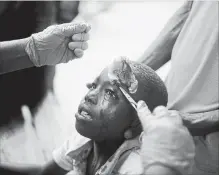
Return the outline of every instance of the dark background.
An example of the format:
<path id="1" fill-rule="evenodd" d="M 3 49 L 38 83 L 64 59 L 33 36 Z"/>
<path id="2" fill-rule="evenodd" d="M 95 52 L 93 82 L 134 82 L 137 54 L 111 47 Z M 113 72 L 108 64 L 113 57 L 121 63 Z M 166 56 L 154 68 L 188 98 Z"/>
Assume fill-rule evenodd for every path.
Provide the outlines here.
<path id="1" fill-rule="evenodd" d="M 61 1 L 39 1 L 41 2 L 33 1 L 29 2 L 15 1 L 2 1 L 0 4 L 0 41 L 4 41 L 24 38 L 29 36 L 33 33 L 41 31 L 47 27 L 52 24 L 59 23 L 71 22 L 78 13 L 78 8 L 79 2 L 77 1 L 72 2 L 72 1 L 67 2 Z M 31 68 L 14 72 L 12 73 L 0 75 L 0 127 L 8 124 L 12 121 L 22 121 L 20 106 L 25 104 L 29 106 L 32 113 L 34 113 L 48 91 L 53 91 L 53 80 L 55 73 L 55 67 L 51 66 L 45 66 L 38 68 Z"/>

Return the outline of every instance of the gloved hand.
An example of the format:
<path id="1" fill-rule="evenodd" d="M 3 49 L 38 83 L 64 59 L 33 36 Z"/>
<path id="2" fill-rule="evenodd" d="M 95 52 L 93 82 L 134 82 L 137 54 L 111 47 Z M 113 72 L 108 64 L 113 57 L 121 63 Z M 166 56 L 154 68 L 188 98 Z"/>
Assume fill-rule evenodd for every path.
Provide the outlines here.
<path id="1" fill-rule="evenodd" d="M 139 101 L 137 108 L 138 114 L 143 128 L 141 152 L 142 160 L 144 167 L 145 171 L 153 165 L 161 165 L 166 166 L 179 172 L 183 175 L 188 173 L 193 163 L 195 152 L 195 148 L 194 144 L 193 139 L 187 129 L 183 125 L 181 118 L 178 114 L 170 111 L 165 107 L 162 106 L 156 107 L 152 114 L 144 101 Z"/>
<path id="2" fill-rule="evenodd" d="M 88 33 L 91 27 L 87 24 L 83 23 L 64 23 L 66 24 L 54 25 L 47 28 L 41 32 L 31 35 L 30 39 L 26 46 L 25 50 L 29 56 L 30 60 L 32 61 L 34 65 L 38 67 L 46 65 L 55 65 L 59 63 L 65 63 L 76 58 L 79 58 L 83 56 L 83 52 L 89 47 L 86 41 L 90 38 L 89 37 Z"/>

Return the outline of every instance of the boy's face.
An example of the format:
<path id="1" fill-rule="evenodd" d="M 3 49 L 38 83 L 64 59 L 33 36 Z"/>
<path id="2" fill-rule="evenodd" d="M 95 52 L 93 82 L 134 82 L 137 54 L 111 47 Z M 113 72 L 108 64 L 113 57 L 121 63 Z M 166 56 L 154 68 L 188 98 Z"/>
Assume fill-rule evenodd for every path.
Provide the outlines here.
<path id="1" fill-rule="evenodd" d="M 115 140 L 124 138 L 124 132 L 130 125 L 134 118 L 135 112 L 133 108 L 125 98 L 117 86 L 113 84 L 110 80 L 108 76 L 108 68 L 105 68 L 93 83 L 87 85 L 89 89 L 88 93 L 82 100 L 79 106 L 78 111 L 75 116 L 76 116 L 76 128 L 79 133 L 84 136 L 98 141 L 107 140 Z"/>

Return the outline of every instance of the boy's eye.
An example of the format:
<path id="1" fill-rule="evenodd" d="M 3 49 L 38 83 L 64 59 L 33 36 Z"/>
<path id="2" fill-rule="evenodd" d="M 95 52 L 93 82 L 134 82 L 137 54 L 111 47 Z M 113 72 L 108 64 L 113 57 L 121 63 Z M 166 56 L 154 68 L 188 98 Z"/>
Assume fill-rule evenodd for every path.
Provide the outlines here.
<path id="1" fill-rule="evenodd" d="M 96 89 L 96 86 L 98 86 L 94 83 L 89 83 L 88 85 L 87 83 L 87 88 L 90 89 Z"/>
<path id="2" fill-rule="evenodd" d="M 96 89 L 97 85 L 94 83 L 92 83 L 91 86 L 92 89 Z"/>
<path id="3" fill-rule="evenodd" d="M 117 98 L 117 96 L 114 91 L 110 90 L 111 89 L 106 89 L 106 96 L 104 96 L 108 99 L 111 97 L 115 99 Z"/>

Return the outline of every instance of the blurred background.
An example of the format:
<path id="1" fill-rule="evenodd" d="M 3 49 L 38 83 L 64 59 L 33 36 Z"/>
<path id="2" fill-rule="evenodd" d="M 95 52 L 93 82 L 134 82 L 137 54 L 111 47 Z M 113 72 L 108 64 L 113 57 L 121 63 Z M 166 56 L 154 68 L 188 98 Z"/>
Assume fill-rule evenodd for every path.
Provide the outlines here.
<path id="1" fill-rule="evenodd" d="M 39 32 L 51 24 L 80 21 L 85 21 L 91 24 L 92 28 L 90 34 L 89 48 L 82 59 L 75 60 L 67 64 L 61 64 L 55 67 L 47 66 L 39 68 L 32 68 L 4 75 L 0 75 L 0 162 L 31 164 L 36 164 L 40 165 L 51 159 L 51 154 L 54 148 L 59 147 L 67 137 L 76 133 L 74 125 L 74 114 L 82 97 L 84 96 L 87 90 L 85 84 L 90 81 L 114 58 L 118 56 L 126 56 L 133 60 L 137 60 L 154 40 L 168 20 L 178 8 L 182 5 L 183 1 L 174 2 L 170 1 L 83 1 L 41 1 L 37 2 L 17 1 L 0 1 L 0 41 L 12 40 L 30 36 L 33 32 Z M 161 78 L 165 79 L 171 63 L 169 62 L 157 71 Z M 27 110 L 21 110 L 22 105 L 27 105 L 31 112 Z"/>

